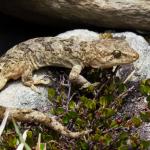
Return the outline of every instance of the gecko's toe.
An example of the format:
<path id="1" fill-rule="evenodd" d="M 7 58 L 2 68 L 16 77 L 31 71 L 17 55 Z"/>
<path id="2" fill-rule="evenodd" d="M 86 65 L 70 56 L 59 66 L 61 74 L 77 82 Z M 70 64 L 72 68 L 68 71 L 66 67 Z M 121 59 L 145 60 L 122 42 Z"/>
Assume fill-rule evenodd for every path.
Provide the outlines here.
<path id="1" fill-rule="evenodd" d="M 31 85 L 31 87 L 30 88 L 35 92 L 39 94 L 41 94 L 39 90 L 35 85 Z"/>
<path id="2" fill-rule="evenodd" d="M 36 85 L 41 84 L 47 85 L 51 83 L 51 81 L 49 77 L 45 75 L 34 75 L 33 79 L 33 83 Z"/>
<path id="3" fill-rule="evenodd" d="M 47 78 L 45 79 L 40 80 L 40 83 L 43 84 L 47 85 L 51 83 L 51 80 Z"/>

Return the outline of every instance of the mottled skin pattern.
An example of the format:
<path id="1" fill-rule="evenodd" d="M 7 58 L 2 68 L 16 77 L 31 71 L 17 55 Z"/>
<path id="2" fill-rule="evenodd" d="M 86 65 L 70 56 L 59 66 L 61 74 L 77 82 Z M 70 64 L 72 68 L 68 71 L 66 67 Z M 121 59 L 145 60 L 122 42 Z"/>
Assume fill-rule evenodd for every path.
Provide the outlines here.
<path id="1" fill-rule="evenodd" d="M 125 40 L 121 39 L 103 39 L 92 41 L 79 41 L 76 37 L 72 37 L 68 39 L 63 39 L 56 37 L 40 37 L 42 38 L 37 38 L 26 41 L 19 44 L 8 50 L 6 54 L 0 58 L 0 89 L 2 89 L 6 84 L 8 80 L 13 79 L 15 80 L 21 77 L 23 84 L 32 87 L 37 84 L 48 84 L 42 79 L 34 79 L 33 81 L 32 75 L 33 71 L 46 66 L 54 66 L 70 68 L 71 70 L 69 77 L 70 80 L 85 87 L 89 86 L 91 83 L 87 81 L 84 77 L 80 75 L 81 70 L 85 67 L 100 68 L 107 68 L 118 65 L 127 64 L 131 63 L 138 59 L 139 55 L 131 48 Z"/>

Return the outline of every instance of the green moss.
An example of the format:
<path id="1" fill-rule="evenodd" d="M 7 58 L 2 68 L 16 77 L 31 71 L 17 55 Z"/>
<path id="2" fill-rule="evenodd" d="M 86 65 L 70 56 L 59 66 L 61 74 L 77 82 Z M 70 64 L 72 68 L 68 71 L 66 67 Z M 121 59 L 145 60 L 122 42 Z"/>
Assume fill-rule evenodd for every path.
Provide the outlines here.
<path id="1" fill-rule="evenodd" d="M 150 83 L 149 85 L 150 79 L 145 80 L 141 81 L 140 88 L 141 93 L 145 95 L 149 95 L 150 93 Z"/>
<path id="2" fill-rule="evenodd" d="M 51 100 L 54 96 L 55 98 L 56 93 L 55 89 L 51 88 L 49 88 L 48 91 L 48 98 Z"/>

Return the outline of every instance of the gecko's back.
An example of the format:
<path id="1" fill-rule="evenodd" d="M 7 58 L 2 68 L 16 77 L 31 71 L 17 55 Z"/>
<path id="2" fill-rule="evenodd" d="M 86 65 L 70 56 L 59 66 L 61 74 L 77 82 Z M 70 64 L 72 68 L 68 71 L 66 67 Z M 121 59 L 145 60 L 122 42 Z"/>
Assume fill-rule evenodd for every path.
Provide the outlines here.
<path id="1" fill-rule="evenodd" d="M 79 63 L 83 60 L 81 60 L 84 54 L 84 49 L 85 48 L 81 49 L 81 42 L 80 42 L 75 38 L 74 37 L 65 40 L 57 37 L 39 37 L 41 38 L 37 38 L 29 40 L 28 40 L 17 45 L 12 48 L 6 53 L 4 57 L 10 57 L 10 56 L 17 61 L 18 59 L 18 61 L 23 59 L 28 62 L 32 62 L 36 68 L 39 68 L 45 66 L 57 66 L 71 68 L 75 63 Z"/>

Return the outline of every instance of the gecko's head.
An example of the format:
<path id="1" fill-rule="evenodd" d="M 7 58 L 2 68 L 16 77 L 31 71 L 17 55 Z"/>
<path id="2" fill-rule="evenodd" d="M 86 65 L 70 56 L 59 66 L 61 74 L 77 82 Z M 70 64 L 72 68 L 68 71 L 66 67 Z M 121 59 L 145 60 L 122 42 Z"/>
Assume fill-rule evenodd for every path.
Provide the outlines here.
<path id="1" fill-rule="evenodd" d="M 1 59 L 0 62 L 0 90 L 4 88 L 8 80 L 13 79 L 14 79 L 14 80 L 19 78 L 22 72 L 22 69 L 24 68 L 20 67 L 20 64 L 15 63 L 17 62 L 12 62 L 9 60 L 8 62 L 7 60 L 5 61 Z"/>
<path id="2" fill-rule="evenodd" d="M 95 49 L 92 54 L 92 57 L 90 58 L 93 58 L 90 63 L 90 65 L 94 68 L 108 68 L 119 65 L 132 63 L 132 62 L 136 61 L 139 57 L 139 55 L 136 51 L 132 49 L 126 41 L 122 39 L 101 39 L 103 40 L 95 41 Z"/>

